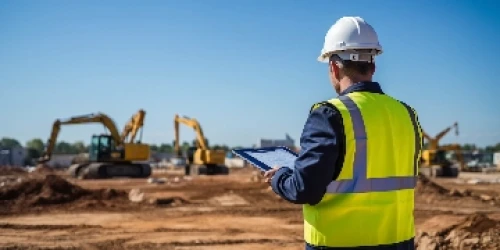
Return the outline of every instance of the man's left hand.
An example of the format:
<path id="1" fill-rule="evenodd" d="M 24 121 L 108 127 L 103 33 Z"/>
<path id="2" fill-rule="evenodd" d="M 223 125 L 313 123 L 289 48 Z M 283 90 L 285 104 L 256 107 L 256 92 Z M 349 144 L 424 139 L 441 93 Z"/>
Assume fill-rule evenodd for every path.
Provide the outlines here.
<path id="1" fill-rule="evenodd" d="M 276 172 L 277 172 L 280 167 L 278 166 L 273 167 L 272 169 L 265 172 L 264 172 L 263 176 L 264 174 L 265 182 L 267 183 L 271 183 L 271 180 Z"/>

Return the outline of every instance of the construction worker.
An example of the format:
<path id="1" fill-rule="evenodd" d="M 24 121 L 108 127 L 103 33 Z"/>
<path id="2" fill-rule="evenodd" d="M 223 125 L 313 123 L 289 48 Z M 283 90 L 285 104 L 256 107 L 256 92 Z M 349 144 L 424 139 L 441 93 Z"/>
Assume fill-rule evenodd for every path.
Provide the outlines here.
<path id="1" fill-rule="evenodd" d="M 372 250 L 385 249 L 414 249 L 414 191 L 422 144 L 422 133 L 415 110 L 406 104 L 385 94 L 378 83 L 371 80 L 375 70 L 375 57 L 382 53 L 382 48 L 378 40 L 378 36 L 372 26 L 359 17 L 342 17 L 331 27 L 325 37 L 324 46 L 318 60 L 328 64 L 329 76 L 338 97 L 313 105 L 303 130 L 300 142 L 301 150 L 293 168 L 277 167 L 264 173 L 274 192 L 289 202 L 303 205 L 304 227 L 304 237 L 307 249 L 368 249 Z"/>

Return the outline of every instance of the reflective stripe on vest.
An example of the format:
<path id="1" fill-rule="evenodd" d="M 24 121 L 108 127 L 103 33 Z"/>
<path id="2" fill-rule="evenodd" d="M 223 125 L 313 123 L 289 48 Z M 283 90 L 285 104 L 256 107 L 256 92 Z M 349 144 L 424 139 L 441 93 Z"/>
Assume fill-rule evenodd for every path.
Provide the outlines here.
<path id="1" fill-rule="evenodd" d="M 335 194 L 336 193 L 353 193 L 376 192 L 380 192 L 415 188 L 417 180 L 416 178 L 418 165 L 418 153 L 420 150 L 420 136 L 417 130 L 417 122 L 414 113 L 408 105 L 402 104 L 407 108 L 411 118 L 412 123 L 415 128 L 416 144 L 415 157 L 414 176 L 402 177 L 371 178 L 367 178 L 367 139 L 365 125 L 360 110 L 354 102 L 349 96 L 340 96 L 338 99 L 346 106 L 352 119 L 354 134 L 356 148 L 354 158 L 353 174 L 354 178 L 350 180 L 344 180 L 332 181 L 327 187 L 327 193 Z"/>

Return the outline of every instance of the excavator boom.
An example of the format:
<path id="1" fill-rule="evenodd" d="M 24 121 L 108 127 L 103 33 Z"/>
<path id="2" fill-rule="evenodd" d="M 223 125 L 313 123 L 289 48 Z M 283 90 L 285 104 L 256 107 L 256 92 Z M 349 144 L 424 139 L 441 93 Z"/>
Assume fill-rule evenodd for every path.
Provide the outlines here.
<path id="1" fill-rule="evenodd" d="M 198 147 L 203 150 L 207 150 L 209 148 L 206 144 L 206 139 L 203 133 L 203 131 L 199 123 L 196 119 L 187 117 L 186 116 L 182 117 L 176 114 L 174 118 L 175 140 L 174 150 L 178 155 L 180 152 L 180 148 L 179 127 L 179 123 L 181 123 L 195 130 L 196 135 L 197 139 Z"/>
<path id="2" fill-rule="evenodd" d="M 458 135 L 458 124 L 456 121 L 453 125 L 440 132 L 438 135 L 436 135 L 435 139 L 437 140 L 441 140 L 451 129 L 455 128 L 456 135 Z"/>
<path id="3" fill-rule="evenodd" d="M 423 135 L 426 140 L 427 138 L 429 150 L 436 150 L 439 148 L 439 144 L 440 140 L 454 128 L 455 128 L 455 132 L 457 136 L 458 134 L 458 124 L 456 121 L 453 125 L 446 128 L 437 134 L 434 138 L 428 135 L 427 133 L 423 132 Z"/>
<path id="4" fill-rule="evenodd" d="M 51 133 L 44 153 L 39 160 L 40 163 L 46 162 L 50 160 L 54 149 L 55 149 L 57 138 L 59 134 L 62 125 L 86 124 L 91 123 L 100 123 L 104 125 L 109 131 L 111 136 L 115 141 L 116 145 L 119 146 L 123 143 L 114 121 L 106 115 L 102 113 L 92 114 L 79 116 L 75 116 L 67 119 L 60 120 L 56 120 L 53 124 Z"/>
<path id="5" fill-rule="evenodd" d="M 142 127 L 144 126 L 145 112 L 144 110 L 140 109 L 136 114 L 132 116 L 132 117 L 129 121 L 125 126 L 121 134 L 121 141 L 126 143 L 128 138 L 129 139 L 128 141 L 129 143 L 133 143 L 137 134 L 137 133 L 140 129 L 142 133 Z M 130 136 L 130 138 L 127 137 Z"/>

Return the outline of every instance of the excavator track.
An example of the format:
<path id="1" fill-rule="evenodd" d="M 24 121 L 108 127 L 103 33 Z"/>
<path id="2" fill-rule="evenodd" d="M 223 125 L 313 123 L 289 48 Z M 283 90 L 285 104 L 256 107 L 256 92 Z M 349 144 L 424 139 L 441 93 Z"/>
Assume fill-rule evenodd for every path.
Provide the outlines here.
<path id="1" fill-rule="evenodd" d="M 196 176 L 197 175 L 228 175 L 229 173 L 229 169 L 227 166 L 221 165 L 190 165 L 188 170 L 186 171 L 186 175 Z"/>
<path id="2" fill-rule="evenodd" d="M 437 165 L 432 165 L 434 166 L 428 166 L 420 168 L 419 172 L 424 175 L 430 177 L 453 178 L 457 178 L 459 175 L 460 171 L 458 166 L 451 166 L 445 167 Z"/>
<path id="3" fill-rule="evenodd" d="M 68 170 L 71 176 L 75 178 L 82 179 L 106 179 L 118 177 L 139 178 L 148 178 L 151 174 L 151 168 L 149 164 L 135 163 L 87 163 L 83 164 L 73 164 Z"/>

